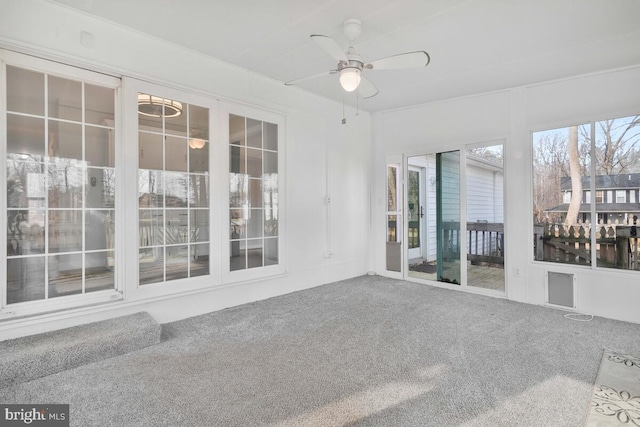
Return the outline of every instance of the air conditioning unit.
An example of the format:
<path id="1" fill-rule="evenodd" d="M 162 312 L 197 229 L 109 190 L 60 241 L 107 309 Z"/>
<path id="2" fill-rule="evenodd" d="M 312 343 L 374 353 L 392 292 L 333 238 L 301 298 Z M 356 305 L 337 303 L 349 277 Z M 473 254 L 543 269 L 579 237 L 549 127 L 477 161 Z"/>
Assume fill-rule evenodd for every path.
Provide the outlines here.
<path id="1" fill-rule="evenodd" d="M 546 304 L 555 307 L 574 310 L 576 307 L 575 298 L 576 282 L 576 278 L 574 274 L 547 271 L 546 276 Z"/>

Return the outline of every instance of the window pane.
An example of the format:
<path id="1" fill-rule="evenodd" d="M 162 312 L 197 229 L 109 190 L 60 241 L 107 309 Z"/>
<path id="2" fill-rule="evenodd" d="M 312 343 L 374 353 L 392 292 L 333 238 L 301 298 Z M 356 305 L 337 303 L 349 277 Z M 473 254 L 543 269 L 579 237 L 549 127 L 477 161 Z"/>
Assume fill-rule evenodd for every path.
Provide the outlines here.
<path id="1" fill-rule="evenodd" d="M 170 246 L 166 248 L 166 281 L 187 278 L 188 276 L 188 269 L 189 255 L 188 246 Z"/>
<path id="2" fill-rule="evenodd" d="M 263 122 L 263 139 L 264 149 L 269 150 L 277 151 L 278 147 L 277 133 L 277 125 L 271 123 Z"/>
<path id="3" fill-rule="evenodd" d="M 278 173 L 278 157 L 277 153 L 273 152 L 264 152 L 264 174 Z"/>
<path id="4" fill-rule="evenodd" d="M 247 172 L 249 176 L 253 177 L 262 178 L 262 151 L 253 149 L 247 149 Z"/>
<path id="5" fill-rule="evenodd" d="M 538 132 L 533 133 L 533 166 L 534 252 L 535 260 L 575 264 L 591 264 L 591 206 L 587 199 L 587 194 L 590 190 L 590 153 L 591 147 L 590 124 Z"/>
<path id="6" fill-rule="evenodd" d="M 54 76 L 48 76 L 48 116 L 50 117 L 80 122 L 82 119 L 82 85 L 79 81 L 74 81 Z"/>
<path id="7" fill-rule="evenodd" d="M 163 139 L 162 135 L 143 132 L 139 132 L 139 169 L 150 169 L 163 170 Z"/>
<path id="8" fill-rule="evenodd" d="M 30 210 L 7 210 L 7 256 L 42 254 L 45 252 L 45 210 L 28 209 Z"/>
<path id="9" fill-rule="evenodd" d="M 18 207 L 44 207 L 46 194 L 45 189 L 45 183 L 44 164 L 33 161 L 19 161 L 15 159 L 7 159 L 7 206 L 11 208 Z"/>
<path id="10" fill-rule="evenodd" d="M 249 215 L 247 226 L 247 230 L 248 238 L 256 238 L 263 237 L 263 209 L 249 209 Z"/>
<path id="11" fill-rule="evenodd" d="M 81 167 L 74 166 L 76 162 L 70 162 L 62 163 L 56 164 L 50 164 L 48 167 L 48 186 L 49 208 L 82 208 L 83 192 L 82 186 L 85 174 Z"/>
<path id="12" fill-rule="evenodd" d="M 189 181 L 188 174 L 167 172 L 165 175 L 165 203 L 166 207 L 187 207 L 188 195 L 188 183 Z"/>
<path id="13" fill-rule="evenodd" d="M 138 116 L 139 130 L 150 130 L 158 132 L 162 132 L 164 123 L 163 118 L 163 102 L 161 97 L 157 97 L 147 94 L 138 94 L 138 109 L 139 113 Z"/>
<path id="14" fill-rule="evenodd" d="M 209 207 L 209 177 L 206 175 L 200 175 L 190 174 L 189 189 L 190 190 L 189 205 L 191 207 Z"/>
<path id="15" fill-rule="evenodd" d="M 263 196 L 262 187 L 262 180 L 258 179 L 249 179 L 250 186 L 249 187 L 250 203 L 252 208 L 259 208 L 263 206 L 262 199 L 262 194 Z"/>
<path id="16" fill-rule="evenodd" d="M 200 276 L 209 274 L 209 244 L 198 244 L 196 245 L 191 245 L 190 273 L 190 277 Z"/>
<path id="17" fill-rule="evenodd" d="M 48 145 L 50 158 L 55 162 L 55 158 L 66 159 L 73 159 L 82 160 L 82 126 L 79 124 L 61 122 L 54 120 L 49 120 L 49 131 L 48 135 L 49 139 Z"/>
<path id="18" fill-rule="evenodd" d="M 43 256 L 14 259 L 7 259 L 7 303 L 9 304 L 44 299 L 45 297 L 45 257 Z"/>
<path id="19" fill-rule="evenodd" d="M 190 230 L 190 242 L 204 242 L 209 241 L 209 209 L 190 209 L 190 223 L 191 221 Z"/>
<path id="20" fill-rule="evenodd" d="M 186 139 L 187 135 L 187 104 L 181 103 L 175 105 L 181 105 L 183 111 L 178 115 L 173 117 L 165 116 L 165 133 L 168 134 L 180 136 Z"/>
<path id="21" fill-rule="evenodd" d="M 193 105 L 189 105 L 189 136 L 194 138 L 198 138 L 206 140 L 209 140 L 209 110 L 206 108 Z"/>
<path id="22" fill-rule="evenodd" d="M 115 205 L 115 170 L 111 169 L 107 169 L 87 168 L 87 174 L 88 178 L 85 187 L 85 203 L 87 208 L 100 208 L 104 207 L 113 208 Z"/>
<path id="23" fill-rule="evenodd" d="M 243 270 L 247 268 L 246 259 L 246 241 L 233 241 L 233 239 L 230 243 L 230 271 L 234 271 Z"/>
<path id="24" fill-rule="evenodd" d="M 264 256 L 264 262 L 265 266 L 272 265 L 278 265 L 278 239 L 265 239 Z"/>
<path id="25" fill-rule="evenodd" d="M 246 169 L 245 166 L 246 159 L 245 158 L 245 149 L 240 147 L 232 146 L 230 148 L 230 172 L 233 173 L 244 174 Z"/>
<path id="26" fill-rule="evenodd" d="M 7 110 L 11 111 L 43 116 L 45 103 L 44 74 L 7 65 L 6 69 L 7 87 Z"/>
<path id="27" fill-rule="evenodd" d="M 640 125 L 640 115 L 595 122 L 595 132 L 596 169 L 595 184 L 597 189 L 608 194 L 606 203 L 596 205 L 598 220 L 596 228 L 597 244 L 596 250 L 598 267 L 635 270 L 640 270 L 640 265 L 638 261 L 639 251 L 637 220 L 640 215 L 640 210 L 635 200 L 635 194 L 640 185 L 640 134 L 637 130 Z"/>
<path id="28" fill-rule="evenodd" d="M 244 207 L 248 205 L 249 201 L 248 196 L 248 192 L 249 180 L 247 176 L 243 174 L 235 173 L 230 173 L 230 207 Z"/>
<path id="29" fill-rule="evenodd" d="M 114 249 L 115 227 L 115 212 L 111 210 L 87 210 L 85 213 L 85 250 L 95 250 Z"/>
<path id="30" fill-rule="evenodd" d="M 246 123 L 247 125 L 247 146 L 255 148 L 262 148 L 262 122 L 257 120 L 247 119 Z"/>
<path id="31" fill-rule="evenodd" d="M 112 126 L 114 122 L 114 98 L 115 92 L 113 89 L 104 87 L 97 86 L 85 83 L 85 121 L 92 124 Z"/>
<path id="32" fill-rule="evenodd" d="M 45 154 L 45 138 L 44 119 L 30 117 L 18 116 L 11 114 L 7 114 L 7 154 L 19 154 L 19 159 L 28 160 L 42 161 Z"/>
<path id="33" fill-rule="evenodd" d="M 209 172 L 209 147 L 210 143 L 207 141 L 202 139 L 198 139 L 194 140 L 192 137 L 189 144 L 189 172 Z"/>
<path id="34" fill-rule="evenodd" d="M 165 170 L 180 171 L 187 172 L 187 139 L 167 136 L 165 140 Z"/>
<path id="35" fill-rule="evenodd" d="M 113 129 L 95 127 L 93 126 L 85 126 L 85 156 L 88 166 L 94 166 L 115 167 L 115 154 L 114 141 L 112 137 Z"/>
<path id="36" fill-rule="evenodd" d="M 140 218 L 139 221 L 139 229 L 140 247 L 164 245 L 164 211 L 161 209 L 145 209 L 139 211 Z"/>
<path id="37" fill-rule="evenodd" d="M 397 168 L 392 166 L 387 166 L 387 211 L 397 211 Z"/>
<path id="38" fill-rule="evenodd" d="M 164 281 L 164 247 L 154 247 L 156 248 L 139 249 L 139 281 L 140 285 L 160 282 Z"/>
<path id="39" fill-rule="evenodd" d="M 255 239 L 253 240 L 247 240 L 247 268 L 254 268 L 263 266 L 263 241 L 260 239 Z"/>
<path id="40" fill-rule="evenodd" d="M 247 211 L 243 209 L 230 209 L 230 239 L 237 239 L 246 238 L 247 232 L 246 226 L 247 222 Z"/>
<path id="41" fill-rule="evenodd" d="M 49 241 L 49 252 L 60 252 L 81 251 L 83 238 L 82 227 L 82 210 L 58 210 L 54 211 L 49 211 L 48 237 Z"/>
<path id="42" fill-rule="evenodd" d="M 164 207 L 164 172 L 139 170 L 138 175 L 138 184 L 139 190 L 138 194 L 139 200 L 139 208 L 158 207 Z"/>
<path id="43" fill-rule="evenodd" d="M 66 254 L 48 257 L 49 293 L 49 298 L 82 293 L 82 254 Z"/>
<path id="44" fill-rule="evenodd" d="M 114 274 L 115 260 L 113 251 L 107 251 L 103 252 L 85 253 L 85 292 L 99 291 L 102 290 L 114 289 L 115 285 Z"/>
<path id="45" fill-rule="evenodd" d="M 245 118 L 243 117 L 233 115 L 229 115 L 229 138 L 230 144 L 243 146 L 246 145 L 245 134 Z"/>
<path id="46" fill-rule="evenodd" d="M 187 243 L 189 239 L 188 209 L 167 209 L 165 212 L 165 241 L 167 245 L 172 244 Z"/>

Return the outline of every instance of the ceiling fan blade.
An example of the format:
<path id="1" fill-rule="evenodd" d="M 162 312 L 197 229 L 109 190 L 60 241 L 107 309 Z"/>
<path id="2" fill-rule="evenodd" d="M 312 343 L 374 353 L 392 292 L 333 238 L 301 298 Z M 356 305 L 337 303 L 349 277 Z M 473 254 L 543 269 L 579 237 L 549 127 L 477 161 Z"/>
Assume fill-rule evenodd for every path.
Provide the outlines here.
<path id="1" fill-rule="evenodd" d="M 364 99 L 370 98 L 378 94 L 378 90 L 372 82 L 365 77 L 361 75 L 361 80 L 358 88 L 358 92 L 362 97 Z"/>
<path id="2" fill-rule="evenodd" d="M 327 71 L 320 73 L 304 77 L 299 78 L 285 82 L 284 84 L 288 86 L 296 84 L 303 81 L 309 80 L 327 75 L 334 74 L 339 70 L 329 70 L 331 71 Z"/>
<path id="3" fill-rule="evenodd" d="M 333 58 L 339 61 L 349 62 L 345 52 L 342 50 L 335 40 L 330 37 L 322 35 L 310 35 L 311 39 L 320 47 Z"/>
<path id="4" fill-rule="evenodd" d="M 376 70 L 387 69 L 397 69 L 418 68 L 425 67 L 430 63 L 430 58 L 427 52 L 423 51 L 417 51 L 415 52 L 410 52 L 387 57 L 377 60 L 365 65 L 364 68 Z"/>

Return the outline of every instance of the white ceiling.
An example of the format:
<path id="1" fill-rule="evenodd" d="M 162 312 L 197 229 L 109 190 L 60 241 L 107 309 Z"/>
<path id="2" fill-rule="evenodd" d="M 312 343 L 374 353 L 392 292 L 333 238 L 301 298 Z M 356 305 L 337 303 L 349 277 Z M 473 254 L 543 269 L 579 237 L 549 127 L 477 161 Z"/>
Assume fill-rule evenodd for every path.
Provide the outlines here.
<path id="1" fill-rule="evenodd" d="M 212 56 L 282 82 L 336 68 L 336 63 L 309 38 L 310 33 L 332 36 L 346 51 L 348 41 L 342 32 L 342 21 L 353 16 L 363 21 L 362 33 L 354 45 L 366 62 L 403 52 L 425 50 L 431 55 L 431 62 L 426 68 L 415 70 L 365 70 L 365 74 L 381 91 L 376 97 L 359 101 L 360 108 L 370 111 L 381 111 L 438 100 L 536 83 L 565 77 L 640 64 L 640 0 L 267 0 L 54 0 L 57 2 Z M 298 86 L 326 97 L 355 104 L 355 95 L 341 91 L 336 74 L 302 82 Z"/>

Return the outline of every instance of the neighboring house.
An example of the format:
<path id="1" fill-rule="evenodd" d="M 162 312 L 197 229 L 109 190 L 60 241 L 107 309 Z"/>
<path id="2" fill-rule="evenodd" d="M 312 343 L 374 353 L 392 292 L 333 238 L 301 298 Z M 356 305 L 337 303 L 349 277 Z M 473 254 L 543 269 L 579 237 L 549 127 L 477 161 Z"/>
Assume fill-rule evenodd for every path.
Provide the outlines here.
<path id="1" fill-rule="evenodd" d="M 605 223 L 618 221 L 626 223 L 635 216 L 640 217 L 640 172 L 631 174 L 609 175 L 597 175 L 595 185 L 595 198 L 591 194 L 589 177 L 582 177 L 582 185 L 583 189 L 582 202 L 579 213 L 579 219 L 583 222 L 593 222 L 591 218 L 591 203 L 596 203 L 597 221 Z M 561 219 L 564 220 L 572 194 L 571 177 L 562 177 L 560 186 L 563 203 L 546 211 L 548 213 L 557 213 L 561 215 Z"/>

